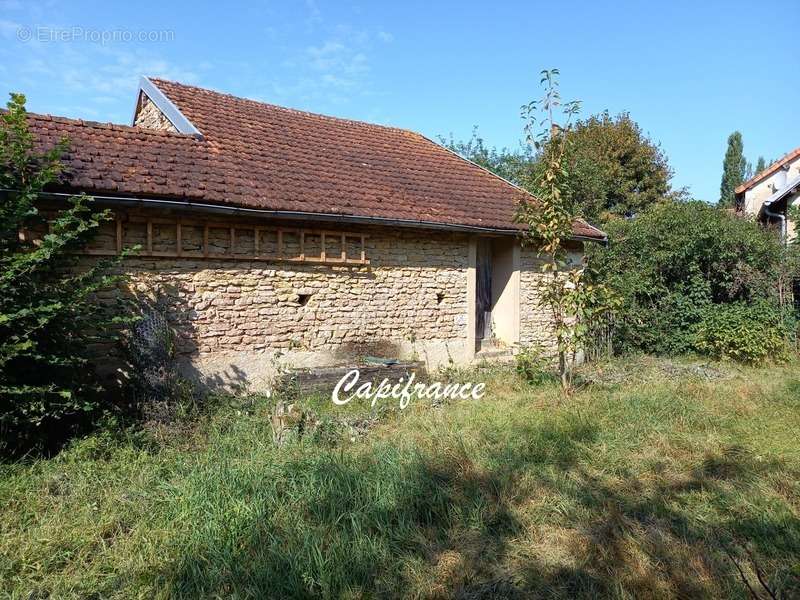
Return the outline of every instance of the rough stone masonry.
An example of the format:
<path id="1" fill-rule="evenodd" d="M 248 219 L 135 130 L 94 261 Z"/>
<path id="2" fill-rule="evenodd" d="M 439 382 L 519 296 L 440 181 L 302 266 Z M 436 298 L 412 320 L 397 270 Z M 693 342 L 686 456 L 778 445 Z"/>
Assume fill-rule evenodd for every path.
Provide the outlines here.
<path id="1" fill-rule="evenodd" d="M 430 367 L 471 362 L 468 312 L 475 309 L 468 292 L 470 235 L 460 233 L 406 230 L 373 226 L 364 228 L 369 265 L 342 265 L 235 259 L 135 256 L 125 259 L 123 265 L 131 292 L 162 306 L 176 335 L 176 354 L 181 370 L 192 379 L 210 387 L 246 384 L 252 389 L 265 389 L 281 369 L 345 364 L 367 354 L 421 361 Z M 543 279 L 534 250 L 522 248 L 520 269 L 519 344 L 552 345 L 548 313 L 538 302 L 538 287 Z M 111 224 L 100 235 L 92 248 L 113 250 L 114 238 Z M 156 230 L 153 251 L 164 250 L 171 241 Z M 125 224 L 126 239 L 135 227 Z"/>

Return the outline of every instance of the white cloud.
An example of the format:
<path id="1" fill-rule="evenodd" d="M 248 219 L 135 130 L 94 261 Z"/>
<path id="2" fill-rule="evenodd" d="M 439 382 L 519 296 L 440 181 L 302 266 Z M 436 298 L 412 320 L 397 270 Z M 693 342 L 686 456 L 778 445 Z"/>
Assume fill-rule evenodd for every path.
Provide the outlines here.
<path id="1" fill-rule="evenodd" d="M 316 36 L 315 42 L 293 51 L 290 45 L 273 46 L 279 53 L 273 60 L 274 69 L 260 70 L 253 65 L 236 65 L 241 73 L 237 80 L 249 80 L 248 90 L 239 90 L 248 97 L 319 112 L 330 111 L 332 106 L 351 104 L 355 98 L 375 97 L 381 95 L 374 90 L 370 76 L 372 55 L 377 45 L 390 43 L 394 38 L 392 34 L 384 30 L 370 31 L 356 28 L 344 23 L 323 26 L 328 35 Z M 310 10 L 316 8 L 312 1 L 309 5 Z"/>
<path id="2" fill-rule="evenodd" d="M 200 84 L 214 74 L 213 86 L 256 99 L 324 112 L 332 106 L 351 103 L 355 98 L 375 95 L 370 76 L 373 51 L 381 45 L 391 43 L 395 36 L 384 30 L 366 30 L 333 20 L 333 13 L 323 13 L 316 0 L 307 0 L 300 6 L 300 22 L 268 21 L 263 29 L 270 51 L 270 63 L 259 62 L 254 56 L 229 59 L 214 55 L 213 61 L 193 60 L 186 62 L 172 59 L 173 44 L 64 42 L 35 39 L 22 44 L 16 34 L 24 23 L 55 31 L 70 29 L 62 6 L 52 1 L 0 0 L 0 7 L 8 9 L 0 14 L 0 41 L 11 40 L 0 44 L 0 93 L 12 89 L 19 89 L 44 102 L 34 108 L 51 112 L 127 123 L 140 75 L 156 76 L 188 83 Z M 13 7 L 20 7 L 20 12 L 9 13 Z"/>
<path id="3" fill-rule="evenodd" d="M 319 46 L 314 46 L 307 48 L 306 53 L 308 66 L 322 77 L 322 81 L 339 86 L 352 86 L 359 82 L 369 70 L 367 55 L 358 48 L 350 46 L 335 40 L 329 40 Z"/>
<path id="4" fill-rule="evenodd" d="M 199 80 L 199 73 L 194 69 L 186 69 L 167 60 L 149 49 L 143 48 L 106 47 L 98 45 L 69 43 L 32 43 L 15 45 L 14 49 L 0 49 L 0 62 L 5 63 L 14 55 L 14 74 L 3 74 L 3 79 L 12 78 L 8 83 L 0 82 L 3 87 L 26 90 L 32 99 L 34 95 L 49 96 L 49 90 L 57 90 L 59 96 L 81 99 L 78 111 L 73 101 L 68 105 L 46 107 L 47 112 L 59 112 L 71 116 L 82 116 L 125 123 L 130 119 L 129 108 L 133 103 L 140 75 L 156 76 L 193 84 Z"/>
<path id="5" fill-rule="evenodd" d="M 342 60 L 342 55 L 346 53 L 347 49 L 342 43 L 333 41 L 328 41 L 320 46 L 312 46 L 307 49 L 307 53 L 310 59 L 311 65 L 318 70 L 326 70 L 332 67 L 338 62 Z"/>

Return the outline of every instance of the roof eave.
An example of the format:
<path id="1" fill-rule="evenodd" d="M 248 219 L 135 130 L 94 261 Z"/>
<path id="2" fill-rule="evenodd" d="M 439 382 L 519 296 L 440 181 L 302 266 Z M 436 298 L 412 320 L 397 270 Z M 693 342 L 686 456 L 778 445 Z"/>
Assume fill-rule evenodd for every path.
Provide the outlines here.
<path id="1" fill-rule="evenodd" d="M 193 202 L 188 200 L 100 195 L 89 191 L 85 193 L 97 201 L 111 205 L 170 208 L 194 212 L 236 215 L 247 215 L 278 218 L 290 220 L 314 220 L 331 222 L 335 221 L 347 223 L 411 228 L 494 235 L 519 235 L 522 231 L 518 229 L 444 223 L 431 221 L 403 219 L 298 211 L 289 211 L 261 209 Z M 573 241 L 608 244 L 608 236 L 596 237 L 582 235 L 573 235 L 568 238 Z M 76 193 L 50 192 L 40 193 L 41 198 L 56 198 L 61 199 L 73 196 Z"/>
<path id="2" fill-rule="evenodd" d="M 779 202 L 785 198 L 787 198 L 800 192 L 800 176 L 796 177 L 781 189 L 777 191 L 765 201 L 763 203 L 762 207 L 770 207 L 774 204 Z"/>

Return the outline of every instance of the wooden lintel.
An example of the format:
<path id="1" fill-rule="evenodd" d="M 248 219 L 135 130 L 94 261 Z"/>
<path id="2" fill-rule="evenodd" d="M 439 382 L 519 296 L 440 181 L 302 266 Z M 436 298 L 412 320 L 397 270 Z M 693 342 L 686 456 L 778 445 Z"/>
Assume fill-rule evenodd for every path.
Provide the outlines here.
<path id="1" fill-rule="evenodd" d="M 299 233 L 299 237 L 300 253 L 299 257 L 300 261 L 305 260 L 305 231 L 301 230 Z"/>

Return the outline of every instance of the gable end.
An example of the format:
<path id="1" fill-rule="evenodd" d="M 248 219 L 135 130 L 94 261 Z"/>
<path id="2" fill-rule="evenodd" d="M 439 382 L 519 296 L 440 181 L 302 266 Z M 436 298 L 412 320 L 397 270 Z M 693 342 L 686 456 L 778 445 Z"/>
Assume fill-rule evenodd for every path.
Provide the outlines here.
<path id="1" fill-rule="evenodd" d="M 136 110 L 133 121 L 133 126 L 149 129 L 162 130 L 178 133 L 177 129 L 174 125 L 149 97 L 142 91 L 140 91 Z"/>
<path id="2" fill-rule="evenodd" d="M 199 139 L 203 139 L 203 135 L 183 114 L 167 96 L 152 82 L 146 77 L 141 77 L 139 87 L 132 125 L 152 129 L 164 130 L 191 135 Z"/>

